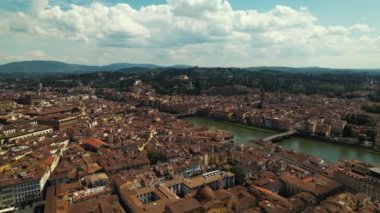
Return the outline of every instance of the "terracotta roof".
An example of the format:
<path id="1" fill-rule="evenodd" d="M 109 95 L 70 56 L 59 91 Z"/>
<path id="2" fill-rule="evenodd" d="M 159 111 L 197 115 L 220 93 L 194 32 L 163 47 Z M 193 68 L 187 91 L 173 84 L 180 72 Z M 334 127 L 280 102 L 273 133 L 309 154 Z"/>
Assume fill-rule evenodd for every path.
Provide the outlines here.
<path id="1" fill-rule="evenodd" d="M 99 139 L 95 138 L 85 138 L 87 139 L 83 139 L 82 142 L 83 143 L 92 147 L 96 149 L 99 149 L 101 146 L 106 145 L 107 145 L 106 143 Z"/>
<path id="2" fill-rule="evenodd" d="M 204 201 L 209 201 L 215 199 L 215 195 L 213 191 L 210 187 L 206 186 L 204 186 L 200 188 L 197 192 L 195 196 L 195 198 L 199 201 L 203 202 Z"/>
<path id="3" fill-rule="evenodd" d="M 53 156 L 50 156 L 46 158 L 41 161 L 41 164 L 48 166 L 51 166 L 53 163 L 55 159 Z"/>
<path id="4" fill-rule="evenodd" d="M 189 212 L 196 209 L 201 208 L 201 206 L 199 202 L 196 199 L 192 198 L 185 198 L 173 203 L 167 204 L 167 209 L 172 213 Z"/>

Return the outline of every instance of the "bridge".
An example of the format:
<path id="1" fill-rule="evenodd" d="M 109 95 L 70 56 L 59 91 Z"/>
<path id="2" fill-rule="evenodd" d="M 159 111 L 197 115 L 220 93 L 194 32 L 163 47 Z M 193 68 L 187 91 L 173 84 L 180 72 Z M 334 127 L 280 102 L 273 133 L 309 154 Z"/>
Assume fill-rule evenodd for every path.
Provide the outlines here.
<path id="1" fill-rule="evenodd" d="M 267 142 L 275 140 L 278 140 L 289 137 L 293 135 L 299 131 L 296 129 L 292 129 L 292 130 L 274 135 L 261 139 L 262 141 Z"/>
<path id="2" fill-rule="evenodd" d="M 172 114 L 177 118 L 182 118 L 192 116 L 196 114 L 197 113 L 183 113 L 181 114 Z"/>

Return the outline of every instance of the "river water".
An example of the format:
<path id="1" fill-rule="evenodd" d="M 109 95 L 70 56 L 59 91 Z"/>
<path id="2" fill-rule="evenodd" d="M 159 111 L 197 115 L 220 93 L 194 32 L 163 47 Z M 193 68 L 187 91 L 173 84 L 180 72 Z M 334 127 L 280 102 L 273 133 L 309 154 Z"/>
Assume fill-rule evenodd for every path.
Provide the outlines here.
<path id="1" fill-rule="evenodd" d="M 380 154 L 369 151 L 359 148 L 345 145 L 333 144 L 317 140 L 295 137 L 293 137 L 277 143 L 285 149 L 290 149 L 301 152 L 320 157 L 331 162 L 336 162 L 343 159 L 352 159 L 359 160 L 376 165 L 380 165 Z M 260 139 L 278 133 L 275 131 L 261 129 L 243 125 L 239 125 L 229 122 L 212 120 L 203 118 L 193 117 L 188 117 L 183 119 L 190 122 L 191 122 L 198 126 L 204 126 L 212 129 L 216 129 L 228 131 L 234 135 L 234 140 L 236 143 L 243 144 L 247 143 L 253 139 Z"/>

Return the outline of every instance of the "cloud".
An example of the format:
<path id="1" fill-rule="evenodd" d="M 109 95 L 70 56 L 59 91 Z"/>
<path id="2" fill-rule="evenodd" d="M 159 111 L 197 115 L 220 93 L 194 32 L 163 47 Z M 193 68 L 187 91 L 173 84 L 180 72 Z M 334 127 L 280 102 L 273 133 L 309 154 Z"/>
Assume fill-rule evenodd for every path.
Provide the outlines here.
<path id="1" fill-rule="evenodd" d="M 111 55 L 111 50 L 120 54 L 127 53 L 129 61 L 144 56 L 149 62 L 168 63 L 185 63 L 215 66 L 222 65 L 237 65 L 241 66 L 262 65 L 271 62 L 276 65 L 284 65 L 298 63 L 302 66 L 306 62 L 321 66 L 334 66 L 335 58 L 346 59 L 362 53 L 364 45 L 371 54 L 368 60 L 379 56 L 379 39 L 368 35 L 371 30 L 370 26 L 354 22 L 351 26 L 325 26 L 318 23 L 318 18 L 305 7 L 296 9 L 281 4 L 266 12 L 261 12 L 254 10 L 234 10 L 228 0 L 168 0 L 166 4 L 160 5 L 151 5 L 136 9 L 125 3 L 106 5 L 97 1 L 93 3 L 78 5 L 73 0 L 69 6 L 49 5 L 48 0 L 32 0 L 30 9 L 31 13 L 13 13 L 7 14 L 7 18 L 0 20 L 0 27 L 10 34 L 18 34 L 33 38 L 46 38 L 79 47 L 95 49 Z M 96 51 L 91 53 L 88 60 L 95 58 Z M 326 60 L 325 57 L 331 57 L 331 61 Z M 119 59 L 125 60 L 121 55 Z M 102 57 L 102 61 L 108 60 Z"/>
<path id="2" fill-rule="evenodd" d="M 349 29 L 353 31 L 356 31 L 365 33 L 371 31 L 371 29 L 368 25 L 362 24 L 356 24 L 352 26 Z"/>
<path id="3" fill-rule="evenodd" d="M 211 16 L 218 14 L 225 12 L 227 16 L 231 11 L 231 7 L 228 1 L 222 0 L 210 0 L 206 1 L 202 0 L 169 0 L 168 2 L 168 6 L 173 14 L 176 16 L 182 16 L 196 19 L 200 18 L 204 18 L 206 19 Z"/>
<path id="4" fill-rule="evenodd" d="M 46 53 L 40 50 L 37 50 L 29 52 L 26 54 L 29 58 L 30 57 L 33 59 L 48 59 L 49 57 Z"/>
<path id="5" fill-rule="evenodd" d="M 30 5 L 30 11 L 32 15 L 39 15 L 40 12 L 45 9 L 48 5 L 49 0 L 31 0 Z"/>
<path id="6" fill-rule="evenodd" d="M 39 50 L 32 50 L 34 51 L 29 51 L 19 55 L 7 54 L 6 52 L 0 51 L 0 56 L 4 61 L 5 62 L 21 61 L 34 60 L 56 60 L 58 59 L 51 56 L 50 56 L 43 51 Z"/>

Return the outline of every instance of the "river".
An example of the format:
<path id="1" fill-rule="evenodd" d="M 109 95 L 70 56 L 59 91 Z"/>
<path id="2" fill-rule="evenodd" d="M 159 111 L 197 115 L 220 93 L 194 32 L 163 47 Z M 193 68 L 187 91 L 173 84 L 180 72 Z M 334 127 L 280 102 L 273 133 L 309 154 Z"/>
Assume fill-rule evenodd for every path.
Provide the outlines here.
<path id="1" fill-rule="evenodd" d="M 285 149 L 290 149 L 301 152 L 320 157 L 331 162 L 336 162 L 343 159 L 352 159 L 359 160 L 376 165 L 380 165 L 380 154 L 363 149 L 345 145 L 333 144 L 317 140 L 297 137 L 293 137 L 277 143 Z M 236 143 L 243 144 L 247 143 L 253 139 L 260 139 L 276 133 L 276 131 L 267 130 L 244 125 L 235 124 L 231 122 L 219 121 L 196 117 L 188 117 L 183 119 L 190 122 L 191 122 L 198 126 L 204 126 L 212 129 L 216 129 L 228 131 L 234 135 L 234 140 Z"/>

